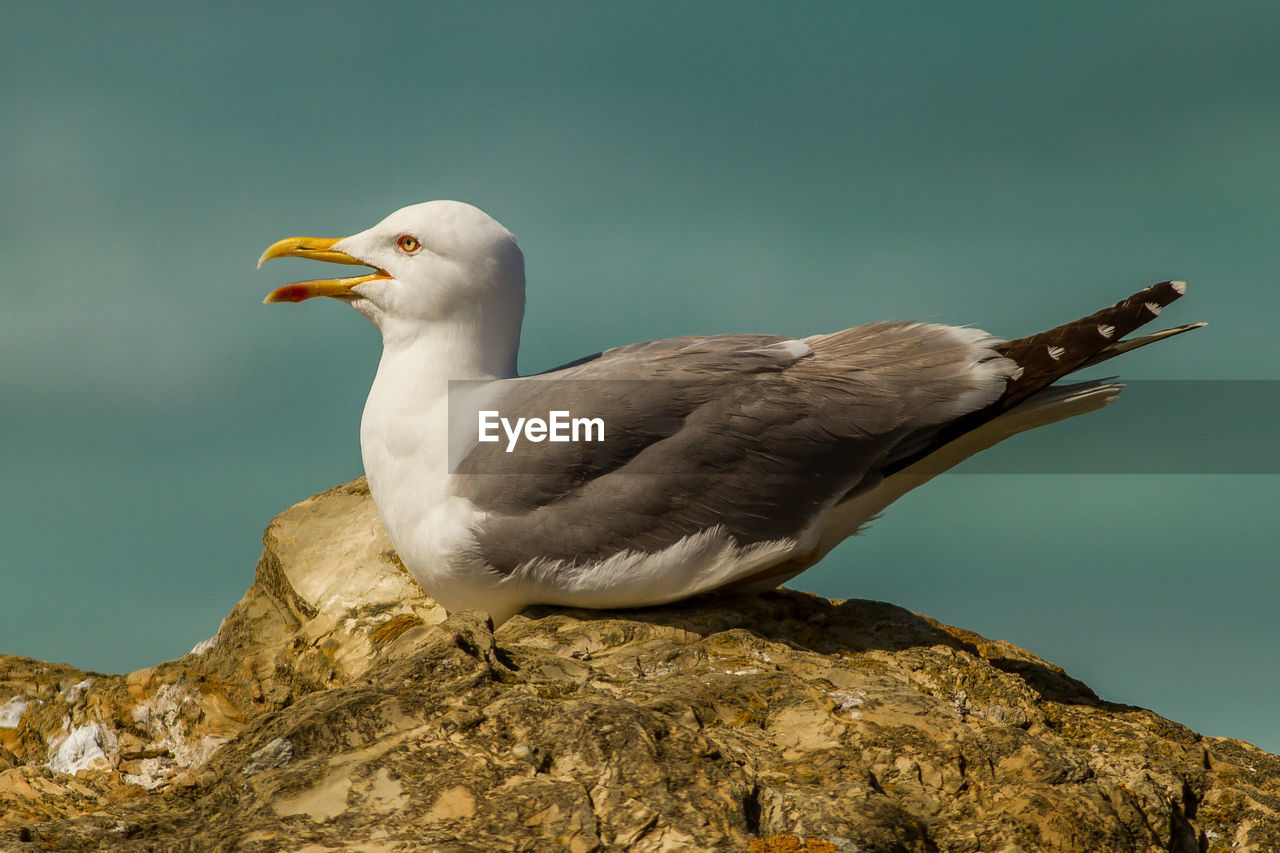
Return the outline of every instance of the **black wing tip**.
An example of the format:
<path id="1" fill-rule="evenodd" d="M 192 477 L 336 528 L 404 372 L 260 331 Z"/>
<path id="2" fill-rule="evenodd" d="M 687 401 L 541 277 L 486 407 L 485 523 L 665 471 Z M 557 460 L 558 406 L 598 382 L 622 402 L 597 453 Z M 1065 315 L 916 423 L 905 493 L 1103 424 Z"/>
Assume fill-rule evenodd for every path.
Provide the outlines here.
<path id="1" fill-rule="evenodd" d="M 1185 281 L 1177 280 L 1169 280 L 1157 283 L 1146 288 L 1117 304 L 1115 308 L 1136 303 L 1142 303 L 1153 316 L 1158 316 L 1160 310 L 1187 293 L 1187 285 Z"/>

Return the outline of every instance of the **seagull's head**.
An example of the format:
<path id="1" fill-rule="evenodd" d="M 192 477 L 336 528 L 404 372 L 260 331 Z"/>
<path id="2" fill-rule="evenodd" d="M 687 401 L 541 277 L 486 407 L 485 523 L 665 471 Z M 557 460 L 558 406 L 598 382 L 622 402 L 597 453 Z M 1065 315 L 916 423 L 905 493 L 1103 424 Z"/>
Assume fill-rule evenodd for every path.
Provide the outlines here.
<path id="1" fill-rule="evenodd" d="M 302 281 L 280 287 L 266 297 L 265 302 L 299 302 L 319 295 L 348 302 L 381 329 L 385 341 L 411 339 L 444 325 L 461 334 L 482 337 L 475 343 L 500 347 L 518 338 L 524 307 L 524 259 L 511 233 L 486 213 L 467 203 L 441 200 L 404 207 L 365 231 L 340 239 L 293 237 L 276 242 L 261 255 L 259 266 L 276 257 L 297 257 L 370 267 L 374 272 L 354 277 Z"/>

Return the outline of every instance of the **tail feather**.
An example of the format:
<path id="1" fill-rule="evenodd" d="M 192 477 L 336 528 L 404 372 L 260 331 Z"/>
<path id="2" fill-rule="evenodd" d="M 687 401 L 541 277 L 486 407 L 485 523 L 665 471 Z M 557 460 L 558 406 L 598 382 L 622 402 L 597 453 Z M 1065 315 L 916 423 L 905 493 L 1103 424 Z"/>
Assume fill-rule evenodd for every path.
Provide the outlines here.
<path id="1" fill-rule="evenodd" d="M 1018 365 L 1022 371 L 1008 383 L 1002 396 L 985 408 L 957 419 L 942 429 L 921 449 L 893 462 L 884 470 L 886 475 L 902 471 L 960 437 L 997 418 L 1037 395 L 1066 375 L 1146 345 L 1201 327 L 1205 323 L 1193 323 L 1130 339 L 1123 338 L 1159 315 L 1162 309 L 1186 293 L 1186 283 L 1178 281 L 1164 281 L 1144 289 L 1110 307 L 1044 332 L 997 345 L 995 350 Z"/>
<path id="2" fill-rule="evenodd" d="M 1077 370 L 1090 367 L 1122 354 L 1139 348 L 1207 325 L 1204 321 L 1180 326 L 1117 342 L 1105 348 L 1080 366 Z"/>
<path id="3" fill-rule="evenodd" d="M 1000 410 L 1008 409 L 1068 374 L 1132 348 L 1120 349 L 1100 358 L 1101 354 L 1123 342 L 1124 337 L 1154 319 L 1163 309 L 1186 292 L 1185 282 L 1164 281 L 1144 289 L 1110 307 L 1044 332 L 998 345 L 996 350 L 1022 367 L 1022 374 L 1010 383 L 997 404 Z"/>

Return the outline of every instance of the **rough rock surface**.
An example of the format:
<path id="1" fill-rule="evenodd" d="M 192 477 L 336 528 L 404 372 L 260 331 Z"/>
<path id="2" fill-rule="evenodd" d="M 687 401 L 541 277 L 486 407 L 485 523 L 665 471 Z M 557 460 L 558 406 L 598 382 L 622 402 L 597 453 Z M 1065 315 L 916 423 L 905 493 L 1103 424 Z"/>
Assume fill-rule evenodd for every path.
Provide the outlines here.
<path id="1" fill-rule="evenodd" d="M 361 480 L 301 502 L 271 522 L 254 583 L 212 639 L 181 658 L 122 677 L 0 655 L 0 849 L 126 850 L 753 851 L 1280 851 L 1280 759 L 1237 740 L 1205 738 L 1148 711 L 1102 701 L 1082 684 L 1026 651 L 945 626 L 892 605 L 865 601 L 835 602 L 796 592 L 709 599 L 636 612 L 529 611 L 495 630 L 473 613 L 446 615 L 403 573 L 380 526 Z"/>

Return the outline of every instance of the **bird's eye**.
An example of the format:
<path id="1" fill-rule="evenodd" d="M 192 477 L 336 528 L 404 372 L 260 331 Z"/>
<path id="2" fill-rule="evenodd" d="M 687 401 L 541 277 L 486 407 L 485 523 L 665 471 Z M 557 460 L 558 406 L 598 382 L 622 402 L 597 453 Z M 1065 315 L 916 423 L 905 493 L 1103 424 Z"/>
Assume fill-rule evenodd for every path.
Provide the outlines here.
<path id="1" fill-rule="evenodd" d="M 407 254 L 412 254 L 418 251 L 421 247 L 420 241 L 415 237 L 409 234 L 401 234 L 397 240 L 397 244 L 400 249 Z"/>

